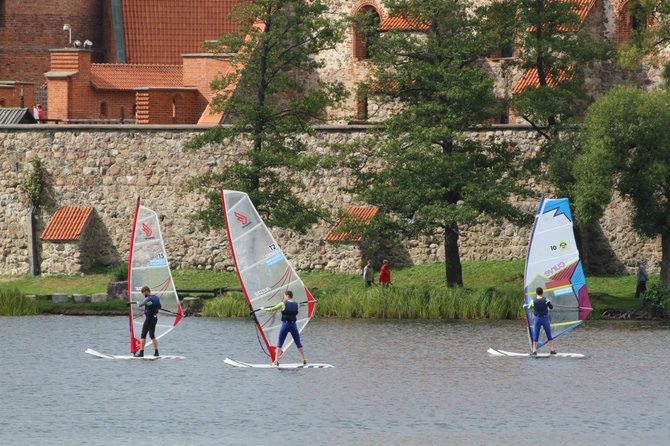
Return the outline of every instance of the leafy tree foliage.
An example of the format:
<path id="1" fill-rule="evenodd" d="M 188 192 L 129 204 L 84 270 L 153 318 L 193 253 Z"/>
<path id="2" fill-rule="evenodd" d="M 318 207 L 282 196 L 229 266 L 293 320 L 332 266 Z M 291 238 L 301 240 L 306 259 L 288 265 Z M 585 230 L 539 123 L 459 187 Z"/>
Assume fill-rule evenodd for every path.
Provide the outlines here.
<path id="1" fill-rule="evenodd" d="M 322 211 L 316 204 L 303 201 L 297 194 L 304 188 L 298 173 L 307 171 L 317 164 L 317 159 L 308 155 L 303 136 L 314 134 L 313 124 L 325 119 L 327 108 L 335 105 L 345 96 L 341 83 L 326 83 L 314 75 L 323 63 L 316 56 L 319 52 L 332 47 L 344 37 L 338 21 L 326 15 L 327 5 L 319 1 L 289 0 L 250 0 L 236 4 L 233 15 L 238 31 L 222 36 L 212 49 L 220 53 L 232 53 L 233 70 L 215 80 L 211 87 L 218 92 L 212 102 L 213 111 L 226 111 L 230 125 L 215 127 L 193 139 L 187 147 L 195 149 L 209 143 L 229 144 L 242 139 L 251 142 L 251 149 L 241 152 L 242 160 L 227 168 L 220 174 L 202 175 L 190 184 L 190 189 L 203 191 L 209 198 L 209 206 L 195 216 L 206 227 L 222 227 L 224 223 L 219 193 L 213 187 L 247 191 L 268 225 L 291 228 L 303 232 L 317 221 Z"/>
<path id="2" fill-rule="evenodd" d="M 586 30 L 578 12 L 579 5 L 575 2 L 559 0 L 510 0 L 518 12 L 517 32 L 519 45 L 517 51 L 519 68 L 536 73 L 537 85 L 531 85 L 512 95 L 511 103 L 516 115 L 530 124 L 543 138 L 541 149 L 533 167 L 538 172 L 546 172 L 546 179 L 557 188 L 557 193 L 570 197 L 575 179 L 569 162 L 580 151 L 575 139 L 575 123 L 579 121 L 591 100 L 584 86 L 584 69 L 596 60 L 610 58 L 611 46 L 598 37 L 594 37 Z M 540 169 L 541 162 L 546 165 L 547 169 Z"/>
<path id="3" fill-rule="evenodd" d="M 578 160 L 576 170 L 579 180 L 576 187 L 576 203 L 577 215 L 585 221 L 594 221 L 602 216 L 603 210 L 612 199 L 612 194 L 615 190 L 632 204 L 632 226 L 644 235 L 652 237 L 660 235 L 662 247 L 661 280 L 670 290 L 670 95 L 664 90 L 648 92 L 629 86 L 616 87 L 599 99 L 589 108 L 581 134 L 585 152 Z"/>
<path id="4" fill-rule="evenodd" d="M 386 213 L 396 217 L 388 220 L 387 231 L 401 231 L 407 235 L 429 234 L 444 237 L 447 286 L 463 285 L 458 241 L 460 225 L 473 223 L 483 214 L 493 217 L 521 218 L 521 213 L 507 202 L 510 193 L 521 192 L 516 184 L 513 163 L 517 152 L 512 146 L 465 139 L 464 132 L 472 126 L 488 120 L 498 103 L 492 93 L 493 81 L 480 65 L 480 60 L 495 48 L 494 36 L 483 15 L 468 13 L 465 3 L 452 0 L 391 0 L 386 3 L 389 15 L 402 17 L 421 32 L 391 31 L 383 34 L 376 40 L 372 57 L 376 70 L 369 83 L 361 87 L 380 101 L 399 105 L 398 110 L 377 128 L 367 143 L 351 149 L 348 161 L 355 177 L 354 191 L 361 200 L 378 206 Z"/>

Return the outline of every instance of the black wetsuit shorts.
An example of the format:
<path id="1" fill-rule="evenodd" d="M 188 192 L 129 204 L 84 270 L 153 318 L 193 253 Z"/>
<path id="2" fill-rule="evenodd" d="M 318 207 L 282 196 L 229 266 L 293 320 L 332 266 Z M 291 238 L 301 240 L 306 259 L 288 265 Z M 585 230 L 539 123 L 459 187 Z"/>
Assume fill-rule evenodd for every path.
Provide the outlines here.
<path id="1" fill-rule="evenodd" d="M 155 338 L 155 330 L 158 318 L 158 315 L 145 315 L 145 320 L 142 328 L 141 339 L 146 339 L 147 334 L 149 334 L 150 338 L 153 339 Z"/>

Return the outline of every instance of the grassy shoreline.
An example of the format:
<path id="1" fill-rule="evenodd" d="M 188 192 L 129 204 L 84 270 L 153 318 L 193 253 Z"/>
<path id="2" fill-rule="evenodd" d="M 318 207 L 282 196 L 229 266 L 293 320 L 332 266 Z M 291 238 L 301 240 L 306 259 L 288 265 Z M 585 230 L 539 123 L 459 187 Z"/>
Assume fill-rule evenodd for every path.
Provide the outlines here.
<path id="1" fill-rule="evenodd" d="M 385 289 L 378 287 L 365 288 L 361 275 L 326 273 L 322 271 L 300 272 L 301 277 L 318 302 L 316 317 L 368 318 L 453 319 L 515 319 L 523 317 L 522 300 L 524 259 L 509 261 L 479 261 L 463 263 L 464 288 L 446 289 L 443 263 L 392 269 L 392 286 Z M 38 313 L 68 313 L 77 308 L 91 313 L 102 312 L 127 311 L 124 302 L 117 301 L 100 304 L 55 304 L 46 299 L 46 295 L 54 293 L 83 294 L 106 292 L 108 282 L 114 280 L 114 270 L 83 276 L 38 277 L 18 276 L 0 276 L 0 291 L 18 289 L 23 294 L 38 295 L 37 308 Z M 634 299 L 635 276 L 587 276 L 587 282 L 594 310 L 589 317 L 598 320 L 604 312 L 630 312 L 640 309 L 642 301 Z M 221 272 L 177 269 L 172 272 L 177 288 L 197 288 L 240 287 L 235 272 Z M 206 300 L 202 316 L 223 317 L 248 317 L 248 309 L 241 293 L 229 293 L 222 297 Z M 651 279 L 658 281 L 658 276 Z"/>

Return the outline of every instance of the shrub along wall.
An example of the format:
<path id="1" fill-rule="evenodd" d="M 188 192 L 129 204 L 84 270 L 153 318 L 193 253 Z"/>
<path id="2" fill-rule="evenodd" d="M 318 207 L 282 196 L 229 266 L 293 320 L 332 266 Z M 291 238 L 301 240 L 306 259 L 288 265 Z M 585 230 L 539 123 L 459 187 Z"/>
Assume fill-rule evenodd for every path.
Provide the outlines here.
<path id="1" fill-rule="evenodd" d="M 183 191 L 184 183 L 202 173 L 215 173 L 239 158 L 239 154 L 247 147 L 244 141 L 232 141 L 193 152 L 184 149 L 184 144 L 205 128 L 192 126 L 88 126 L 0 126 L 0 274 L 25 274 L 29 272 L 27 209 L 20 185 L 30 168 L 30 159 L 40 158 L 47 173 L 47 205 L 39 215 L 41 229 L 60 206 L 94 206 L 98 220 L 92 242 L 105 254 L 97 257 L 98 262 L 111 265 L 127 259 L 133 213 L 137 197 L 161 216 L 167 252 L 173 267 L 223 270 L 232 268 L 233 264 L 224 231 L 202 232 L 187 216 L 205 205 L 203 197 Z M 643 258 L 651 272 L 656 271 L 660 256 L 659 241 L 642 238 L 631 230 L 624 204 L 617 202 L 610 207 L 602 221 L 585 232 L 589 242 L 589 260 L 603 272 L 633 272 L 635 259 Z M 297 269 L 357 272 L 361 269 L 361 257 L 367 256 L 356 244 L 333 245 L 322 240 L 335 221 L 315 225 L 305 236 L 286 230 L 273 230 L 274 235 Z M 460 241 L 463 260 L 516 259 L 525 257 L 530 227 L 520 228 L 508 223 L 497 224 L 484 218 L 476 224 L 463 228 Z M 304 199 L 322 201 L 333 211 L 333 218 L 337 211 L 359 203 L 339 189 L 350 185 L 350 177 L 345 170 L 332 169 L 301 179 L 307 187 Z M 397 243 L 393 250 L 372 260 L 389 257 L 394 265 L 444 261 L 444 251 L 441 240 L 427 237 Z M 367 126 L 323 126 L 315 137 L 304 137 L 316 153 L 327 153 L 329 144 L 358 141 L 366 137 Z M 532 152 L 536 146 L 535 132 L 517 125 L 480 130 L 472 136 L 515 140 L 525 152 Z M 537 186 L 538 196 L 516 204 L 534 214 L 540 195 L 551 193 L 548 188 Z M 92 265 L 82 265 L 67 272 L 75 273 Z M 50 257 L 48 264 L 59 264 L 58 257 Z"/>

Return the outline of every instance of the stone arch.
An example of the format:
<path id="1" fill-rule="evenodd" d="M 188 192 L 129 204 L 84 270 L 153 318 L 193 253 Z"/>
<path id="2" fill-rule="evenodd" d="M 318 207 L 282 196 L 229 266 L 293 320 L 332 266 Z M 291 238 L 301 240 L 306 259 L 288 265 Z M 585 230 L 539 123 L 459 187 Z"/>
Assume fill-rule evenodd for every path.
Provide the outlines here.
<path id="1" fill-rule="evenodd" d="M 355 59 L 367 59 L 370 57 L 369 44 L 372 36 L 356 30 L 352 26 L 353 42 L 352 46 Z M 383 10 L 377 1 L 364 0 L 360 2 L 353 8 L 351 13 L 352 17 L 367 13 L 372 11 L 373 16 L 371 19 L 376 21 L 380 24 L 384 14 Z"/>

